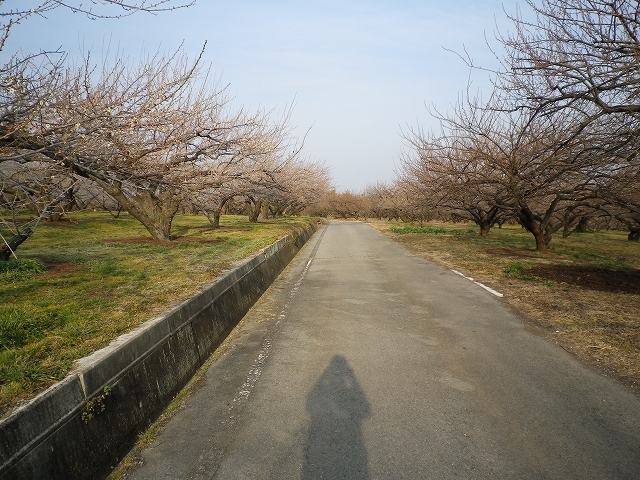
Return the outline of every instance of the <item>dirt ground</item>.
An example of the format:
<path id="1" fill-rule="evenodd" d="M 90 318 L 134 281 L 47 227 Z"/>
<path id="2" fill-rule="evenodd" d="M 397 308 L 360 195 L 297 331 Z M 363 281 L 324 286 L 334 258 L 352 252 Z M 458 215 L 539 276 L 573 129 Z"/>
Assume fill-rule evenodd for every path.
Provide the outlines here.
<path id="1" fill-rule="evenodd" d="M 139 237 L 117 238 L 110 238 L 103 241 L 105 243 L 132 244 L 144 244 L 156 246 L 167 246 L 171 247 L 183 244 L 209 244 L 222 243 L 226 240 L 215 238 L 207 238 L 188 236 L 181 236 L 179 237 L 174 237 L 171 242 L 164 242 L 156 240 L 150 237 Z"/>
<path id="2" fill-rule="evenodd" d="M 636 270 L 625 270 L 601 268 L 591 266 L 569 265 L 541 265 L 525 269 L 522 273 L 536 276 L 544 280 L 553 281 L 559 284 L 565 284 L 579 287 L 590 290 L 630 294 L 640 294 L 640 271 Z"/>

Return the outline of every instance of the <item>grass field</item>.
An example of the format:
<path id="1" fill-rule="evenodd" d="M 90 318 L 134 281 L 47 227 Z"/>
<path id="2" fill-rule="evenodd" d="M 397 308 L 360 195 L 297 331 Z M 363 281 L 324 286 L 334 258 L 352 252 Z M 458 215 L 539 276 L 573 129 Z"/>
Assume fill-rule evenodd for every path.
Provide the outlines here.
<path id="1" fill-rule="evenodd" d="M 373 221 L 373 225 L 418 255 L 448 268 L 455 269 L 504 294 L 503 302 L 519 311 L 528 326 L 608 375 L 614 376 L 640 395 L 640 243 L 627 241 L 625 232 L 604 232 L 577 234 L 565 238 L 555 236 L 547 253 L 536 252 L 533 237 L 519 226 L 506 226 L 492 229 L 489 237 L 483 238 L 476 233 L 469 233 L 470 224 L 428 223 L 421 233 L 412 233 L 422 228 L 409 224 Z"/>
<path id="2" fill-rule="evenodd" d="M 223 217 L 220 229 L 212 229 L 202 216 L 177 216 L 171 233 L 177 238 L 169 245 L 154 242 L 144 228 L 132 217 L 123 215 L 116 219 L 105 213 L 72 213 L 61 222 L 42 225 L 17 251 L 18 260 L 0 263 L 0 412 L 5 415 L 11 408 L 64 377 L 70 370 L 75 360 L 109 344 L 111 340 L 195 294 L 234 264 L 297 229 L 302 229 L 315 220 L 310 218 L 288 218 L 250 223 L 243 217 Z"/>

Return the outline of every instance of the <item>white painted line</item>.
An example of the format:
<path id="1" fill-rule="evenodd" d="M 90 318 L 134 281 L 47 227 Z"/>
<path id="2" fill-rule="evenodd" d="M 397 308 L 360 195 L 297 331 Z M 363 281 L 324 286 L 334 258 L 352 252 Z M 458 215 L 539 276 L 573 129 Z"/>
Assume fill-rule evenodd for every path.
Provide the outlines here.
<path id="1" fill-rule="evenodd" d="M 478 285 L 494 295 L 498 297 L 503 297 L 503 294 L 479 282 L 475 281 L 473 282 Z"/>
<path id="2" fill-rule="evenodd" d="M 272 345 L 270 339 L 280 324 L 286 317 L 291 302 L 285 304 L 278 316 L 278 319 L 270 330 L 263 342 L 262 348 L 251 366 L 244 382 L 239 388 L 228 410 L 228 419 L 222 422 L 234 426 L 239 418 L 240 413 L 244 408 L 257 382 L 261 376 L 265 365 L 269 356 Z M 292 300 L 298 292 L 305 277 L 310 268 L 313 258 L 310 258 L 307 262 L 300 276 L 294 285 L 289 295 L 289 299 Z"/>
<path id="3" fill-rule="evenodd" d="M 498 297 L 503 297 L 503 294 L 477 281 L 470 277 L 468 277 L 456 270 L 452 269 L 451 271 L 458 275 L 462 276 L 462 277 L 471 281 L 494 295 Z"/>

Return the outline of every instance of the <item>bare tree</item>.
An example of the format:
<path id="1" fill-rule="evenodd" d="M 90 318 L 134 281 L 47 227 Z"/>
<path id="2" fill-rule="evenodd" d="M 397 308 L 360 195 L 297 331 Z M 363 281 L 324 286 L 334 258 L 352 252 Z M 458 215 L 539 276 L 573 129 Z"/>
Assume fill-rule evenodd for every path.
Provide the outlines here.
<path id="1" fill-rule="evenodd" d="M 14 106 L 24 104 L 22 91 L 42 91 L 29 87 L 34 75 L 24 77 L 24 87 L 7 93 L 5 121 L 0 124 L 0 146 L 6 157 L 15 161 L 18 150 L 42 155 L 76 175 L 93 181 L 143 224 L 157 241 L 170 241 L 171 222 L 183 201 L 194 203 L 217 223 L 222 205 L 231 198 L 241 195 L 253 200 L 259 211 L 264 199 L 264 193 L 279 186 L 277 179 L 299 155 L 302 145 L 293 140 L 289 124 L 290 110 L 274 122 L 271 112 L 259 111 L 252 113 L 230 109 L 226 90 L 209 81 L 208 71 L 200 67 L 200 58 L 191 62 L 179 51 L 170 56 L 154 55 L 132 66 L 122 60 L 96 68 L 87 60 L 77 68 L 68 68 L 59 74 L 44 99 L 37 96 L 34 105 L 16 115 Z"/>
<path id="2" fill-rule="evenodd" d="M 13 56 L 0 71 L 0 228 L 4 231 L 0 243 L 0 260 L 6 260 L 15 255 L 15 250 L 33 234 L 39 224 L 50 217 L 56 209 L 59 214 L 65 211 L 65 200 L 74 181 L 67 181 L 70 177 L 67 172 L 61 172 L 58 165 L 50 165 L 42 162 L 47 159 L 39 153 L 39 148 L 20 148 L 9 139 L 18 136 L 22 125 L 37 116 L 52 94 L 60 85 L 59 72 L 64 58 L 53 55 L 38 55 L 23 57 Z"/>
<path id="3" fill-rule="evenodd" d="M 632 168 L 628 167 L 619 170 L 608 175 L 599 190 L 599 196 L 602 200 L 598 209 L 610 217 L 616 220 L 629 230 L 628 239 L 632 241 L 636 241 L 640 240 L 640 195 L 637 194 L 640 190 L 640 169 L 637 165 Z"/>
<path id="4" fill-rule="evenodd" d="M 0 257 L 5 260 L 15 253 L 15 249 L 30 236 L 41 221 L 62 215 L 75 201 L 73 193 L 78 178 L 68 171 L 70 152 L 77 156 L 81 154 L 81 141 L 69 142 L 71 136 L 62 134 L 64 130 L 70 131 L 81 129 L 78 121 L 64 125 L 60 122 L 48 123 L 52 118 L 61 119 L 64 115 L 51 113 L 60 105 L 60 95 L 66 93 L 69 100 L 73 99 L 70 88 L 72 81 L 63 66 L 66 59 L 61 51 L 30 54 L 14 54 L 0 69 L 0 164 L 2 168 L 0 196 L 2 203 L 0 207 L 1 226 L 5 233 L 12 232 L 11 238 L 6 239 L 3 234 L 0 246 Z M 43 16 L 56 8 L 65 8 L 75 13 L 85 14 L 90 18 L 118 18 L 142 11 L 152 13 L 189 6 L 194 3 L 177 3 L 172 0 L 101 0 L 84 3 L 55 0 L 41 0 L 28 5 L 24 3 L 0 10 L 0 51 L 2 51 L 12 28 L 33 16 Z M 20 208 L 31 212 L 31 219 L 15 214 Z M 7 6 L 4 0 L 0 0 L 0 8 Z M 41 175 L 44 170 L 55 175 Z M 49 158 L 44 162 L 42 155 Z"/>
<path id="5" fill-rule="evenodd" d="M 120 60 L 114 65 L 105 65 L 98 76 L 88 61 L 76 70 L 68 68 L 43 106 L 23 117 L 9 117 L 1 141 L 6 149 L 29 149 L 40 153 L 71 170 L 74 174 L 94 181 L 143 224 L 156 240 L 169 241 L 172 220 L 180 205 L 195 187 L 202 188 L 215 182 L 215 175 L 210 175 L 213 163 L 233 164 L 261 154 L 264 149 L 272 148 L 278 128 L 270 128 L 263 113 L 248 115 L 243 112 L 230 112 L 226 92 L 208 81 L 208 72 L 199 68 L 199 59 L 190 63 L 184 54 L 179 53 L 169 56 L 154 55 L 133 67 Z"/>
<path id="6" fill-rule="evenodd" d="M 505 68 L 501 86 L 505 89 L 515 91 L 521 100 L 536 105 L 543 112 L 572 108 L 591 118 L 604 114 L 618 114 L 636 116 L 640 113 L 640 70 L 637 65 L 640 54 L 640 14 L 638 3 L 632 0 L 543 0 L 539 2 L 527 1 L 536 16 L 535 21 L 529 21 L 518 15 L 510 16 L 515 28 L 514 34 L 499 37 L 506 49 L 504 60 Z"/>
<path id="7" fill-rule="evenodd" d="M 291 109 L 287 109 L 280 118 L 272 119 L 273 112 L 259 111 L 251 115 L 244 114 L 236 118 L 236 127 L 231 133 L 235 140 L 229 142 L 230 149 L 225 151 L 221 149 L 208 152 L 204 155 L 202 166 L 204 173 L 196 178 L 189 185 L 191 203 L 208 217 L 214 229 L 218 227 L 222 210 L 229 201 L 238 198 L 243 198 L 251 221 L 257 221 L 261 211 L 267 207 L 269 196 L 275 191 L 282 191 L 286 189 L 285 181 L 300 163 L 299 157 L 303 144 L 296 141 L 292 135 L 290 123 Z"/>
<path id="8" fill-rule="evenodd" d="M 338 192 L 332 188 L 326 195 L 322 204 L 315 207 L 312 213 L 327 217 L 332 217 L 346 219 L 352 218 L 356 219 L 361 218 L 366 218 L 367 212 L 366 200 L 363 195 L 350 191 Z"/>
<path id="9" fill-rule="evenodd" d="M 331 182 L 330 171 L 323 162 L 310 162 L 299 158 L 290 162 L 274 174 L 273 178 L 279 187 L 270 190 L 266 195 L 267 208 L 272 217 L 284 215 L 296 215 L 305 210 L 321 203 L 329 190 Z"/>
<path id="10" fill-rule="evenodd" d="M 473 221 L 480 227 L 480 236 L 487 236 L 491 228 L 508 214 L 504 207 L 507 196 L 504 186 L 493 176 L 496 166 L 482 158 L 491 151 L 491 147 L 483 138 L 454 131 L 440 136 L 426 135 L 421 129 L 413 129 L 404 138 L 411 147 L 411 151 L 401 156 L 400 161 L 401 178 L 411 178 L 413 182 L 419 184 L 423 199 L 427 202 L 433 212 L 442 217 L 451 216 Z M 404 181 L 405 185 L 411 186 L 412 182 Z"/>
<path id="11" fill-rule="evenodd" d="M 399 218 L 403 221 L 418 221 L 422 225 L 424 221 L 429 221 L 438 218 L 443 218 L 447 215 L 442 215 L 437 205 L 437 200 L 438 196 L 434 194 L 434 190 L 428 183 L 421 180 L 418 176 L 414 175 L 405 163 L 409 156 L 403 156 L 400 161 L 400 167 L 394 183 L 398 193 L 398 206 Z"/>
<path id="12" fill-rule="evenodd" d="M 638 152 L 640 133 L 640 10 L 637 1 L 623 0 L 543 0 L 539 2 L 528 0 L 528 4 L 535 14 L 535 20 L 528 21 L 518 14 L 510 16 L 516 29 L 513 34 L 499 37 L 506 49 L 503 72 L 499 77 L 499 86 L 512 97 L 514 108 L 534 109 L 541 116 L 567 112 L 577 120 L 573 126 L 573 135 L 579 136 L 586 130 L 596 131 L 596 124 L 607 136 L 592 143 L 588 148 L 601 148 L 601 156 L 611 159 L 599 170 L 599 174 L 609 178 L 609 187 L 598 189 L 609 210 L 615 208 L 630 232 L 629 240 L 639 240 L 637 220 L 639 216 L 640 191 L 637 184 L 626 179 L 633 178 L 638 169 Z"/>
<path id="13" fill-rule="evenodd" d="M 547 250 L 553 234 L 563 227 L 567 218 L 565 212 L 594 198 L 598 181 L 610 174 L 611 164 L 602 153 L 608 150 L 609 130 L 602 131 L 603 124 L 594 124 L 576 130 L 575 124 L 583 118 L 569 113 L 540 115 L 538 110 L 512 108 L 495 95 L 486 105 L 476 100 L 461 102 L 450 115 L 439 115 L 443 132 L 438 138 L 427 137 L 418 131 L 407 137 L 414 148 L 414 157 L 405 160 L 405 168 L 418 182 L 431 187 L 434 205 L 448 207 L 467 214 L 486 231 L 496 219 L 495 215 L 511 214 L 534 236 L 537 250 Z"/>
<path id="14" fill-rule="evenodd" d="M 74 187 L 77 181 L 63 169 L 43 161 L 19 162 L 4 161 L 0 165 L 0 261 L 6 261 L 13 257 L 17 258 L 15 250 L 34 233 L 38 225 L 44 221 L 57 221 L 75 205 Z"/>

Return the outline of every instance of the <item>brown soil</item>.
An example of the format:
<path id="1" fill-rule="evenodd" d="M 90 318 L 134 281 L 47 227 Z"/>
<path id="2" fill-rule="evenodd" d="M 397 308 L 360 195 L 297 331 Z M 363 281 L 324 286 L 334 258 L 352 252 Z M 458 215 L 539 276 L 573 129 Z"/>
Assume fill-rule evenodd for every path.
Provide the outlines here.
<path id="1" fill-rule="evenodd" d="M 65 262 L 46 260 L 45 263 L 47 266 L 47 270 L 39 275 L 50 277 L 56 277 L 67 274 L 71 273 L 83 264 L 71 262 Z"/>
<path id="2" fill-rule="evenodd" d="M 501 248 L 488 248 L 484 250 L 491 255 L 514 257 L 532 257 L 534 256 L 531 250 L 523 249 Z"/>
<path id="3" fill-rule="evenodd" d="M 81 223 L 64 217 L 59 220 L 54 222 L 55 221 L 43 221 L 41 225 L 45 225 L 53 227 L 70 227 L 75 228 Z"/>
<path id="4" fill-rule="evenodd" d="M 244 227 L 228 226 L 222 225 L 218 227 L 209 226 L 193 227 L 193 229 L 200 231 L 250 231 L 252 227 Z M 266 223 L 265 221 L 260 223 Z"/>
<path id="5" fill-rule="evenodd" d="M 527 258 L 539 258 L 540 254 L 534 250 L 530 249 L 520 248 L 488 248 L 484 251 L 491 255 L 502 257 Z M 543 254 L 547 258 L 559 258 L 562 256 L 550 251 L 548 251 Z"/>
<path id="6" fill-rule="evenodd" d="M 166 246 L 174 246 L 182 244 L 212 244 L 224 242 L 224 239 L 218 239 L 194 237 L 177 237 L 172 239 L 171 242 L 164 242 L 156 240 L 150 237 L 128 237 L 124 238 L 111 238 L 103 240 L 103 243 L 135 244 L 145 244 L 157 246 L 163 245 Z"/>
<path id="7" fill-rule="evenodd" d="M 560 284 L 564 284 L 577 286 L 590 290 L 640 295 L 640 271 L 636 270 L 625 270 L 604 268 L 591 266 L 569 265 L 540 265 L 523 270 L 522 274 L 534 275 L 544 280 L 554 281 Z"/>

